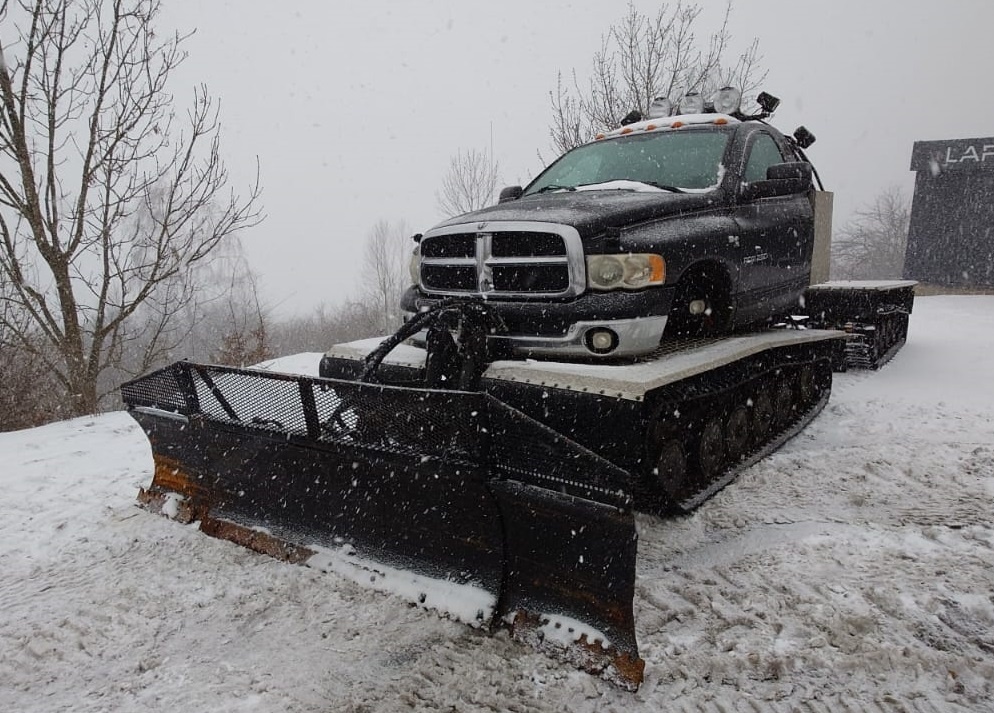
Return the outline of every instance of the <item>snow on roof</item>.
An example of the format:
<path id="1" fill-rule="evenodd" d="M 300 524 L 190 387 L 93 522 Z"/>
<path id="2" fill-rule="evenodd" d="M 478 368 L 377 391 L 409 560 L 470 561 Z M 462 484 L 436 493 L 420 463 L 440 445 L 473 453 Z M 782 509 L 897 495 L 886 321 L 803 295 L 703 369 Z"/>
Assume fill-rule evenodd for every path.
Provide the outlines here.
<path id="1" fill-rule="evenodd" d="M 620 137 L 634 133 L 672 130 L 691 125 L 725 125 L 741 123 L 739 119 L 726 114 L 708 113 L 706 114 L 694 114 L 680 115 L 644 120 L 601 133 L 596 136 L 595 140 Z"/>

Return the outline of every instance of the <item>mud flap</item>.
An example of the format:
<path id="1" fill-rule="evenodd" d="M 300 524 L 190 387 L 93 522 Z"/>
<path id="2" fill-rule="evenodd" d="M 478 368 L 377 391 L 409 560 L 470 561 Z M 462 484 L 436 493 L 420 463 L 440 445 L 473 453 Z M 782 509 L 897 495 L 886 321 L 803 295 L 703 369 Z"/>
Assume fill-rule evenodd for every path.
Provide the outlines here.
<path id="1" fill-rule="evenodd" d="M 369 573 L 370 583 L 480 628 L 509 627 L 513 636 L 634 691 L 642 680 L 643 663 L 638 655 L 633 614 L 636 540 L 628 473 L 485 393 L 415 389 L 227 368 L 181 362 L 122 386 L 124 401 L 151 441 L 155 466 L 152 485 L 139 496 L 149 506 L 188 521 L 199 521 L 204 531 L 286 560 L 319 564 L 330 558 Z"/>

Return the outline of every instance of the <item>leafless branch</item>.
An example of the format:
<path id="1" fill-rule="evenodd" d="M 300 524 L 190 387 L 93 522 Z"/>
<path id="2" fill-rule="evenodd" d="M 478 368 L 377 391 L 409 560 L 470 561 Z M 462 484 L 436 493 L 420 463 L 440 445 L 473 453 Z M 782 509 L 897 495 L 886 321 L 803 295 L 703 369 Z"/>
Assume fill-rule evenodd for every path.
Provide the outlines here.
<path id="1" fill-rule="evenodd" d="M 832 276 L 837 279 L 886 279 L 901 278 L 903 271 L 911 208 L 907 197 L 898 187 L 890 187 L 878 195 L 872 202 L 856 211 L 853 218 L 837 232 L 833 239 L 832 254 Z"/>
<path id="2" fill-rule="evenodd" d="M 368 303 L 374 306 L 374 313 L 378 315 L 376 327 L 381 334 L 394 331 L 400 324 L 399 304 L 402 292 L 410 283 L 408 267 L 414 245 L 410 239 L 410 230 L 403 220 L 392 226 L 388 221 L 380 220 L 372 228 L 366 238 L 362 276 L 363 282 L 363 293 Z"/>
<path id="3" fill-rule="evenodd" d="M 557 154 L 590 140 L 600 131 L 618 126 L 622 118 L 635 109 L 644 115 L 654 98 L 662 96 L 676 102 L 683 94 L 693 91 L 709 96 L 722 86 L 734 84 L 748 97 L 765 78 L 756 39 L 732 64 L 725 64 L 731 40 L 729 28 L 732 5 L 728 3 L 719 29 L 701 44 L 694 31 L 701 10 L 699 6 L 679 3 L 663 4 L 654 17 L 646 16 L 629 3 L 626 15 L 603 35 L 601 46 L 594 54 L 585 86 L 578 80 L 576 71 L 570 72 L 571 82 L 566 82 L 562 73 L 558 74 L 556 88 L 549 93 L 553 117 L 549 133 L 552 145 Z"/>
<path id="4" fill-rule="evenodd" d="M 118 364 L 133 342 L 144 340 L 149 359 L 173 338 L 172 323 L 193 298 L 195 267 L 238 231 L 261 221 L 259 175 L 242 196 L 230 187 L 230 177 L 221 159 L 218 107 L 204 86 L 195 88 L 188 112 L 177 113 L 167 88 L 170 75 L 185 59 L 184 35 L 157 33 L 160 0 L 5 0 L 0 7 L 4 30 L 0 42 L 0 168 L 0 277 L 10 285 L 6 298 L 14 313 L 28 316 L 32 334 L 42 335 L 46 353 L 57 354 L 52 366 L 72 397 L 72 413 L 90 413 L 98 407 L 98 382 L 104 372 Z M 9 320 L 3 323 L 9 331 L 17 326 Z"/>
<path id="5" fill-rule="evenodd" d="M 488 151 L 474 150 L 459 151 L 450 159 L 449 169 L 443 180 L 441 188 L 436 194 L 439 211 L 447 217 L 458 215 L 485 207 L 493 203 L 497 186 L 499 166 Z"/>

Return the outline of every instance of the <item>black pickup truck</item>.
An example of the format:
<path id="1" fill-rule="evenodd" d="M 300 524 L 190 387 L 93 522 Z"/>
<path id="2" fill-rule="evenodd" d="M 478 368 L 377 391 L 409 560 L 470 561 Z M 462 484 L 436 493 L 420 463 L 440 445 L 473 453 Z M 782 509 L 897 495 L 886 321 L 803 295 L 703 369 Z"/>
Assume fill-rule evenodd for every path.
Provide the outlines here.
<path id="1" fill-rule="evenodd" d="M 449 219 L 421 235 L 411 270 L 416 283 L 404 293 L 401 306 L 408 317 L 455 296 L 481 299 L 501 318 L 503 335 L 516 355 L 572 358 L 628 357 L 652 352 L 662 340 L 676 336 L 716 335 L 776 319 L 792 312 L 809 283 L 814 232 L 813 169 L 802 151 L 814 138 L 802 128 L 791 137 L 781 133 L 757 116 L 746 117 L 736 112 L 729 114 L 703 112 L 637 121 L 601 135 L 561 156 L 527 186 L 505 188 L 497 205 Z"/>

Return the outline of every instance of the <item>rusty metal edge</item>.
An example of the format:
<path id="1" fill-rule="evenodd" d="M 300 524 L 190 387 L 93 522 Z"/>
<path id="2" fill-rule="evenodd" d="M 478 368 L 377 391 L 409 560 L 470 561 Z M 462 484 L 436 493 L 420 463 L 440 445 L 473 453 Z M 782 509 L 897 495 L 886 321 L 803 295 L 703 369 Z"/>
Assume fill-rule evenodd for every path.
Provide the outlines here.
<path id="1" fill-rule="evenodd" d="M 210 516 L 210 494 L 186 474 L 178 461 L 155 453 L 153 482 L 148 489 L 141 488 L 137 498 L 140 505 L 151 512 L 165 516 L 184 524 L 199 522 L 199 528 L 204 534 L 235 543 L 253 551 L 293 564 L 305 564 L 315 551 L 264 531 L 248 527 L 229 520 Z M 600 641 L 589 642 L 585 634 L 570 645 L 550 641 L 543 635 L 542 628 L 549 623 L 532 612 L 518 611 L 498 623 L 510 631 L 512 639 L 629 691 L 635 692 L 643 681 L 645 660 L 601 645 Z M 165 506 L 174 494 L 180 496 L 175 502 L 175 514 L 167 513 Z"/>
<path id="2" fill-rule="evenodd" d="M 550 622 L 531 612 L 518 611 L 502 623 L 508 628 L 513 639 L 586 672 L 599 677 L 626 690 L 633 692 L 637 691 L 644 679 L 645 660 L 635 657 L 611 647 L 604 648 L 600 641 L 589 641 L 586 634 L 581 634 L 578 639 L 568 645 L 549 640 L 542 631 Z"/>

